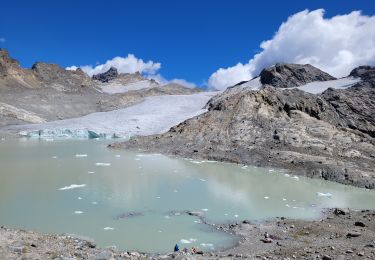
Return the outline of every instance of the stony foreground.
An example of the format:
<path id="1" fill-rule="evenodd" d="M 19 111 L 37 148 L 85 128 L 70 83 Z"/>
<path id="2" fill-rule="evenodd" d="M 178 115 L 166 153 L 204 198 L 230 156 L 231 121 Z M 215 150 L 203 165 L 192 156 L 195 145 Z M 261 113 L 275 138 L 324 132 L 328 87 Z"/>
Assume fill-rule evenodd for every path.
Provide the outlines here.
<path id="1" fill-rule="evenodd" d="M 355 211 L 343 209 L 328 210 L 320 220 L 308 221 L 286 219 L 282 217 L 259 224 L 253 224 L 247 221 L 226 225 L 218 225 L 219 230 L 235 233 L 241 238 L 235 247 L 223 252 L 211 252 L 195 255 L 179 253 L 172 253 L 165 255 L 148 255 L 135 252 L 121 252 L 111 248 L 101 249 L 97 248 L 94 242 L 77 237 L 68 235 L 42 234 L 29 231 L 15 230 L 4 227 L 0 227 L 0 259 L 63 259 L 67 260 L 78 259 L 166 259 L 170 258 L 185 259 L 215 259 L 219 258 L 236 259 L 246 258 L 253 259 L 375 259 L 375 211 Z"/>

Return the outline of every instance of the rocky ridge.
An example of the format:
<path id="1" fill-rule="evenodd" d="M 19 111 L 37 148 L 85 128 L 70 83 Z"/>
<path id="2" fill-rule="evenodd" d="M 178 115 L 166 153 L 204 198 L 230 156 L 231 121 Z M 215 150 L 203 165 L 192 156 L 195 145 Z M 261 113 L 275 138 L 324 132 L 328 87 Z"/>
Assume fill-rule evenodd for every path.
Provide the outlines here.
<path id="1" fill-rule="evenodd" d="M 50 64 L 42 62 L 36 62 L 31 69 L 25 69 L 21 67 L 18 61 L 10 57 L 8 52 L 4 49 L 0 49 L 0 127 L 13 124 L 36 123 L 83 116 L 91 113 L 109 111 L 129 106 L 142 101 L 144 97 L 152 95 L 192 94 L 200 91 L 197 89 L 193 89 L 182 86 L 162 86 L 156 82 L 143 78 L 141 74 L 137 73 L 131 74 L 119 74 L 116 69 L 112 68 L 108 71 L 102 74 L 90 77 L 80 69 L 74 70 L 67 70 L 55 64 Z M 106 88 L 108 83 L 115 83 L 126 90 L 122 93 L 106 93 L 102 88 Z M 139 82 L 146 82 L 147 88 L 126 91 L 127 86 Z"/>
<path id="2" fill-rule="evenodd" d="M 260 80 L 263 85 L 270 85 L 277 88 L 288 88 L 297 87 L 311 82 L 318 81 L 325 81 L 337 79 L 330 75 L 316 68 L 309 64 L 302 65 L 298 64 L 283 64 L 279 63 L 275 65 L 268 68 L 263 69 L 260 74 Z"/>
<path id="3" fill-rule="evenodd" d="M 165 134 L 153 136 L 133 138 L 127 142 L 113 145 L 115 147 L 165 153 L 184 157 L 203 158 L 213 160 L 277 167 L 288 169 L 298 174 L 371 189 L 375 188 L 375 170 L 374 108 L 375 81 L 369 80 L 364 80 L 347 89 L 329 89 L 321 94 L 312 94 L 296 89 L 288 89 L 264 85 L 261 89 L 256 91 L 238 86 L 229 89 L 211 99 L 207 104 L 208 112 L 184 122 L 172 128 Z M 286 78 L 292 80 L 288 72 L 280 78 Z M 279 76 L 280 72 L 275 72 L 275 77 Z M 314 73 L 310 78 L 317 78 Z"/>

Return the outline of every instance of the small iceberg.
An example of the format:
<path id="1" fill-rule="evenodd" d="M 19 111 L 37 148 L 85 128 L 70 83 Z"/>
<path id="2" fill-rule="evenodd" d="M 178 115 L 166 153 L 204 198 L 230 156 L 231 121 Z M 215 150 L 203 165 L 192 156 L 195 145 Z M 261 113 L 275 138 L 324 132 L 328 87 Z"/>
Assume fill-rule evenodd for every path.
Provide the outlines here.
<path id="1" fill-rule="evenodd" d="M 200 210 L 207 212 L 209 210 L 206 208 L 204 208 Z"/>
<path id="2" fill-rule="evenodd" d="M 95 166 L 109 166 L 112 164 L 110 163 L 103 163 L 99 162 L 95 164 L 97 165 Z"/>
<path id="3" fill-rule="evenodd" d="M 115 229 L 112 227 L 104 227 L 104 230 L 109 231 L 111 231 Z"/>
<path id="4" fill-rule="evenodd" d="M 83 158 L 89 156 L 86 154 L 76 154 L 75 157 L 79 158 Z"/>
<path id="5" fill-rule="evenodd" d="M 76 199 L 81 200 L 82 200 L 82 197 L 79 197 Z"/>
<path id="6" fill-rule="evenodd" d="M 79 188 L 85 187 L 87 185 L 85 184 L 71 184 L 70 186 L 66 186 L 61 188 L 58 189 L 60 190 L 69 190 Z"/>
<path id="7" fill-rule="evenodd" d="M 264 199 L 269 199 L 269 197 L 267 196 L 265 196 Z"/>
<path id="8" fill-rule="evenodd" d="M 74 211 L 74 214 L 83 214 L 85 212 L 81 211 Z"/>
<path id="9" fill-rule="evenodd" d="M 189 244 L 193 242 L 196 242 L 197 240 L 198 239 L 191 238 L 189 239 L 181 239 L 180 242 L 184 244 Z"/>
<path id="10" fill-rule="evenodd" d="M 318 192 L 315 194 L 319 197 L 326 197 L 331 198 L 332 196 L 332 194 L 328 192 L 326 193 Z"/>

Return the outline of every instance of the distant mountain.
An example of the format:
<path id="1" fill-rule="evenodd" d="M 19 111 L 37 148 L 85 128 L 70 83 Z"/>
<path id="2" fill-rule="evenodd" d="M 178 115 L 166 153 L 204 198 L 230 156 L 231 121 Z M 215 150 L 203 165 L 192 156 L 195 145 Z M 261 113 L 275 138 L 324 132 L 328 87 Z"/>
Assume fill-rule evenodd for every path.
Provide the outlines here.
<path id="1" fill-rule="evenodd" d="M 41 62 L 36 62 L 31 69 L 23 69 L 17 60 L 11 58 L 6 50 L 0 48 L 0 126 L 13 124 L 34 123 L 82 116 L 93 112 L 108 111 L 117 109 L 131 105 L 141 101 L 145 96 L 154 95 L 191 94 L 201 90 L 189 88 L 179 85 L 170 85 L 162 86 L 155 81 L 146 79 L 140 73 L 126 74 L 119 74 L 115 68 L 101 74 L 90 77 L 80 69 L 74 70 L 66 70 L 58 65 Z"/>
<path id="2" fill-rule="evenodd" d="M 250 81 L 239 83 L 211 99 L 207 105 L 208 112 L 188 120 L 170 129 L 167 133 L 154 136 L 132 138 L 130 141 L 115 145 L 117 147 L 164 153 L 181 156 L 264 166 L 284 168 L 297 174 L 327 179 L 341 183 L 375 189 L 375 71 L 374 67 L 360 67 L 353 70 L 349 77 L 337 79 L 309 65 L 278 64 L 264 70 L 259 76 Z"/>

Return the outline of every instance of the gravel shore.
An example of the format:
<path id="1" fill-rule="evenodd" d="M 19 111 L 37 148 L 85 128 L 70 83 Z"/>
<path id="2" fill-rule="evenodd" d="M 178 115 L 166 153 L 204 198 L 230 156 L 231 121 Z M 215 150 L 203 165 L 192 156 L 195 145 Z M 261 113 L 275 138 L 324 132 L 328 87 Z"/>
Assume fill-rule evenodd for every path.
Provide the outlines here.
<path id="1" fill-rule="evenodd" d="M 218 229 L 225 232 L 233 232 L 240 237 L 239 241 L 236 246 L 227 250 L 218 252 L 207 252 L 195 255 L 180 253 L 173 253 L 162 255 L 153 255 L 136 252 L 119 251 L 114 248 L 97 248 L 94 241 L 72 235 L 43 234 L 30 231 L 12 229 L 4 227 L 0 227 L 0 259 L 62 259 L 66 260 L 81 259 L 169 259 L 173 258 L 180 259 L 216 259 L 220 258 L 233 259 L 327 259 L 375 259 L 375 211 L 364 210 L 358 211 L 343 209 L 331 209 L 325 211 L 321 218 L 317 220 L 300 220 L 286 219 L 282 217 L 255 224 L 245 220 L 240 223 L 217 225 Z"/>

